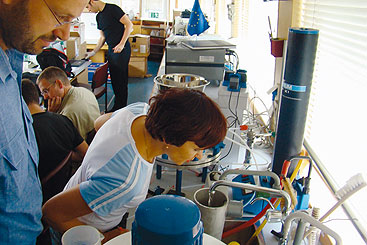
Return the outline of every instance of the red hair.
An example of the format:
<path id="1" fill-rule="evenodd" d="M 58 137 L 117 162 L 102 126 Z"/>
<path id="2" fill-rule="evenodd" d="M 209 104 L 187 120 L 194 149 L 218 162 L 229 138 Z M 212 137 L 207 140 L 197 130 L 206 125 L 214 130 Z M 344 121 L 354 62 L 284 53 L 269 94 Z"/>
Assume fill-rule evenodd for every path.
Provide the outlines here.
<path id="1" fill-rule="evenodd" d="M 201 148 L 205 149 L 215 146 L 223 140 L 226 134 L 227 128 L 227 122 L 217 104 L 203 93 L 196 90 L 180 88 L 171 88 L 160 92 L 160 93 L 149 100 L 150 106 L 145 123 L 145 126 L 153 138 L 177 146 L 181 146 L 187 141 L 192 141 Z"/>

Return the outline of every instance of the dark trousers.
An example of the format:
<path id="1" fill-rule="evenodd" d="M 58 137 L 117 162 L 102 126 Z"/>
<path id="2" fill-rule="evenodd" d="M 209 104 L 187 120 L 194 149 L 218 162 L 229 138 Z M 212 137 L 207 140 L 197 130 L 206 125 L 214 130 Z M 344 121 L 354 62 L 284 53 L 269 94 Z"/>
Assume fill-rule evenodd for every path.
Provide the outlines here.
<path id="1" fill-rule="evenodd" d="M 112 86 L 115 96 L 114 105 L 111 111 L 114 111 L 126 106 L 128 97 L 128 66 L 130 58 L 131 52 L 131 48 L 129 43 L 127 42 L 124 49 L 121 53 L 113 53 L 112 48 L 109 48 L 107 58 L 109 62 L 109 68 L 111 79 Z"/>

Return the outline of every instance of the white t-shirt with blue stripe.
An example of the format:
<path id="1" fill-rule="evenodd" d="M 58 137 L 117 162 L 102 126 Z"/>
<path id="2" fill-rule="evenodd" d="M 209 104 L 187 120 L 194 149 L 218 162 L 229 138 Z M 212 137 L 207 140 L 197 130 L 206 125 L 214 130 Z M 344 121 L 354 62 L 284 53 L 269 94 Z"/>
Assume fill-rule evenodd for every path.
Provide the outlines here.
<path id="1" fill-rule="evenodd" d="M 146 161 L 139 154 L 131 133 L 131 126 L 133 121 L 138 117 L 146 114 L 149 107 L 146 103 L 134 103 L 115 112 L 111 118 L 100 128 L 92 142 L 82 163 L 82 164 L 67 184 L 65 190 L 80 184 L 80 192 L 83 198 L 91 209 L 93 213 L 80 217 L 79 220 L 95 227 L 103 232 L 116 226 L 121 220 L 122 216 L 126 213 L 127 209 L 135 207 L 141 203 L 145 198 L 147 193 L 152 172 L 153 164 Z"/>

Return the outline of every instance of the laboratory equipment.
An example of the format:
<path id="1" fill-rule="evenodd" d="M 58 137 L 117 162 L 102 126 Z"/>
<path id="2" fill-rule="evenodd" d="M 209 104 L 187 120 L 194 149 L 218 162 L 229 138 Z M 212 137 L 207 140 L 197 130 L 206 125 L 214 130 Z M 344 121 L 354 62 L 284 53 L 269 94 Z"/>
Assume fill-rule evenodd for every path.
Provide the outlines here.
<path id="1" fill-rule="evenodd" d="M 291 244 L 289 243 L 288 242 L 288 237 L 292 221 L 296 219 L 301 219 L 303 223 L 304 222 L 310 223 L 313 226 L 318 228 L 325 233 L 329 234 L 331 236 L 335 239 L 337 245 L 341 245 L 342 241 L 339 235 L 335 232 L 323 224 L 319 221 L 307 214 L 302 211 L 297 211 L 293 213 L 289 215 L 288 215 L 284 222 L 283 231 L 283 235 L 280 241 L 280 244 L 284 245 L 285 244 Z"/>
<path id="2" fill-rule="evenodd" d="M 194 200 L 195 204 L 199 207 L 202 217 L 200 218 L 202 219 L 205 233 L 206 233 L 220 240 L 222 236 L 225 221 L 226 217 L 226 213 L 229 201 L 226 195 L 220 191 L 216 191 L 213 195 L 209 197 L 209 188 L 204 188 L 197 190 L 194 194 Z"/>
<path id="3" fill-rule="evenodd" d="M 198 75 L 203 77 L 207 80 L 213 80 L 222 81 L 224 76 L 224 68 L 226 48 L 193 50 L 180 43 L 173 45 L 168 44 L 166 47 L 166 65 L 165 70 L 166 74 L 173 73 L 186 73 Z"/>
<path id="4" fill-rule="evenodd" d="M 183 197 L 171 195 L 159 195 L 147 199 L 139 205 L 135 213 L 135 219 L 132 228 L 132 245 L 156 245 L 165 244 L 188 245 L 201 245 L 203 240 L 203 225 L 199 218 L 201 217 L 199 208 L 190 200 Z"/>
<path id="5" fill-rule="evenodd" d="M 161 179 L 162 166 L 176 169 L 176 187 L 175 194 L 180 195 L 185 195 L 181 192 L 182 178 L 182 171 L 186 169 L 194 169 L 203 168 L 202 178 L 202 182 L 204 183 L 207 175 L 207 167 L 214 164 L 218 163 L 221 153 L 221 144 L 218 145 L 212 148 L 204 150 L 201 160 L 195 159 L 185 163 L 181 165 L 178 165 L 169 159 L 167 155 L 159 156 L 155 158 L 155 162 L 157 165 L 157 169 L 156 173 L 157 179 Z"/>
<path id="6" fill-rule="evenodd" d="M 197 75 L 181 73 L 171 73 L 173 74 L 169 74 L 159 75 L 154 78 L 154 81 L 157 86 L 159 90 L 164 90 L 170 88 L 176 87 L 181 88 L 188 88 L 198 90 L 203 92 L 205 88 L 210 82 L 206 80 L 205 79 L 205 78 Z"/>
<path id="7" fill-rule="evenodd" d="M 275 173 L 280 174 L 282 168 L 283 162 L 291 157 L 300 154 L 302 147 L 307 113 L 311 88 L 319 31 L 315 29 L 301 28 L 291 28 L 289 31 L 284 80 L 282 84 L 281 102 L 280 103 L 273 158 L 272 168 Z M 294 165 L 289 170 L 289 175 L 294 171 Z"/>

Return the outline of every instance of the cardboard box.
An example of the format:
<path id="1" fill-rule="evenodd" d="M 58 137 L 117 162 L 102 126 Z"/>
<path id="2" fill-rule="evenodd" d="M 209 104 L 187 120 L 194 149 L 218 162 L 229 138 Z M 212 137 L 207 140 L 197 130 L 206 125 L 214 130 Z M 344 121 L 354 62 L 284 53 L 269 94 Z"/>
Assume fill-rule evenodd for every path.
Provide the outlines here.
<path id="1" fill-rule="evenodd" d="M 80 37 L 80 43 L 84 43 L 85 41 L 85 23 L 83 22 L 77 22 L 79 23 L 75 23 L 70 26 L 70 36 L 73 37 Z"/>
<path id="2" fill-rule="evenodd" d="M 77 75 L 78 84 L 79 83 L 89 84 L 88 83 L 88 69 L 84 69 L 81 73 Z"/>
<path id="3" fill-rule="evenodd" d="M 145 56 L 150 53 L 150 36 L 148 35 L 137 34 L 129 37 L 129 41 L 131 46 L 131 56 Z"/>
<path id="4" fill-rule="evenodd" d="M 87 46 L 86 42 L 82 42 L 84 43 L 80 44 L 79 48 L 79 52 L 78 56 L 75 57 L 76 60 L 79 60 L 84 58 L 87 51 Z"/>
<path id="5" fill-rule="evenodd" d="M 66 54 L 69 60 L 73 59 L 74 58 L 79 56 L 80 38 L 78 37 L 70 37 L 66 42 Z"/>
<path id="6" fill-rule="evenodd" d="M 128 68 L 128 76 L 131 77 L 137 77 L 144 78 L 147 73 L 147 58 L 149 57 L 139 56 L 134 56 L 130 57 L 130 60 Z"/>

